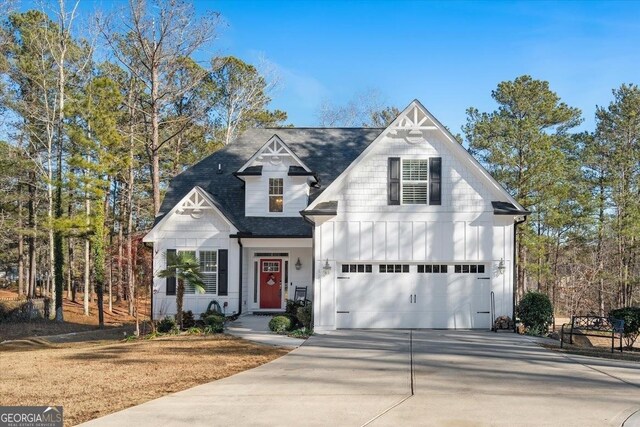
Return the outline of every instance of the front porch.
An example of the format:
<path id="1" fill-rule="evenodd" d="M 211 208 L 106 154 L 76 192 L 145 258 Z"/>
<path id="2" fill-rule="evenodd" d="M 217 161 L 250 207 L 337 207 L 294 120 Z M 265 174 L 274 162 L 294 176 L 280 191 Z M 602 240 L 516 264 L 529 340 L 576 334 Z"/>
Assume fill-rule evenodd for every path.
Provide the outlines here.
<path id="1" fill-rule="evenodd" d="M 312 300 L 313 286 L 312 238 L 243 238 L 241 242 L 243 247 L 242 253 L 243 285 L 243 313 L 276 313 L 285 311 L 287 299 L 293 299 L 297 296 Z"/>

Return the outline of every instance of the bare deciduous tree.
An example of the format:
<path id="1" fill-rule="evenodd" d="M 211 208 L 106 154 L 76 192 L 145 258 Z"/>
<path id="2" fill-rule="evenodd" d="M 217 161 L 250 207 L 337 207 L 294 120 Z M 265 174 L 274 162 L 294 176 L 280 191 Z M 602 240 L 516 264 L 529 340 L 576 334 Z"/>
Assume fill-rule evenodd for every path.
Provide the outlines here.
<path id="1" fill-rule="evenodd" d="M 191 57 L 195 53 L 206 46 L 214 37 L 219 24 L 219 13 L 212 12 L 198 18 L 191 4 L 180 0 L 130 0 L 129 5 L 119 16 L 98 20 L 101 31 L 116 57 L 145 88 L 145 94 L 142 111 L 150 129 L 150 137 L 146 144 L 146 149 L 150 162 L 154 212 L 158 212 L 160 208 L 160 149 L 175 137 L 176 133 L 165 135 L 161 132 L 165 125 L 162 121 L 162 112 L 178 98 L 201 82 L 206 75 L 204 71 L 192 74 L 190 83 L 177 88 L 174 84 L 176 74 L 181 71 L 183 66 L 181 58 Z"/>

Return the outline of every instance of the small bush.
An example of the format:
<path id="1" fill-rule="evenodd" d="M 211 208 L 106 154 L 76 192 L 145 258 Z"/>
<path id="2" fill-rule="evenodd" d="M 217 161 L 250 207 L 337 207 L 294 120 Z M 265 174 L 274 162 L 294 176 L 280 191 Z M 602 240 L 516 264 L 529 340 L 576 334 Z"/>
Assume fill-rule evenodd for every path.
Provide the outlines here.
<path id="1" fill-rule="evenodd" d="M 625 307 L 623 308 L 614 309 L 609 312 L 609 317 L 624 320 L 624 334 L 623 334 L 627 348 L 631 349 L 640 335 L 640 307 Z"/>
<path id="2" fill-rule="evenodd" d="M 286 302 L 285 314 L 294 317 L 296 317 L 298 308 L 303 307 L 305 303 L 289 299 L 287 299 Z"/>
<path id="3" fill-rule="evenodd" d="M 157 331 L 160 333 L 168 333 L 176 329 L 176 324 L 175 320 L 171 317 L 167 316 L 158 322 L 157 327 Z"/>
<path id="4" fill-rule="evenodd" d="M 312 304 L 308 304 L 305 306 L 297 308 L 297 318 L 304 328 L 311 329 L 312 313 Z"/>
<path id="5" fill-rule="evenodd" d="M 301 338 L 305 339 L 311 337 L 309 336 L 313 335 L 313 330 L 311 329 L 306 328 L 302 328 L 296 329 L 287 334 L 291 337 L 297 338 Z"/>
<path id="6" fill-rule="evenodd" d="M 553 308 L 549 297 L 543 293 L 532 291 L 528 291 L 516 307 L 516 313 L 530 334 L 542 335 L 547 331 L 548 325 L 552 323 L 553 319 Z"/>
<path id="7" fill-rule="evenodd" d="M 294 325 L 290 318 L 286 316 L 279 315 L 274 317 L 270 320 L 269 325 L 270 330 L 274 332 L 279 334 L 283 334 L 292 329 Z"/>
<path id="8" fill-rule="evenodd" d="M 203 333 L 203 331 L 201 328 L 197 327 L 194 326 L 187 329 L 186 332 L 187 335 L 199 335 Z"/>
<path id="9" fill-rule="evenodd" d="M 223 315 L 215 313 L 217 314 L 211 314 L 203 319 L 205 326 L 205 333 L 222 333 L 224 330 L 224 324 L 225 318 Z"/>
<path id="10" fill-rule="evenodd" d="M 188 329 L 195 326 L 196 323 L 195 320 L 193 312 L 191 310 L 187 311 L 183 311 L 182 314 L 182 325 L 183 329 Z"/>

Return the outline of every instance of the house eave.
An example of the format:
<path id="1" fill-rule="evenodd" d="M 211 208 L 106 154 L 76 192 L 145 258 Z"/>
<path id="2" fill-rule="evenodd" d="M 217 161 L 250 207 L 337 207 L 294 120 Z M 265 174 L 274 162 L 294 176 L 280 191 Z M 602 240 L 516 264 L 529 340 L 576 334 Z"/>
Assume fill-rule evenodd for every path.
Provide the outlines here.
<path id="1" fill-rule="evenodd" d="M 509 202 L 495 201 L 491 201 L 494 215 L 513 216 L 527 216 L 531 214 L 531 212 L 527 210 L 517 208 L 515 205 Z"/>

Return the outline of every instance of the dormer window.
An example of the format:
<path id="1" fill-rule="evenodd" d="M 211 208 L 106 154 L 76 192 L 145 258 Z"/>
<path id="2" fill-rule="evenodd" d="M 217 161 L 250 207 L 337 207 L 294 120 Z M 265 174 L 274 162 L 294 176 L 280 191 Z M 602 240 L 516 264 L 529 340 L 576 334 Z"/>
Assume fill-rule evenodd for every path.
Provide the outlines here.
<path id="1" fill-rule="evenodd" d="M 269 212 L 279 213 L 283 211 L 283 178 L 269 178 Z"/>

